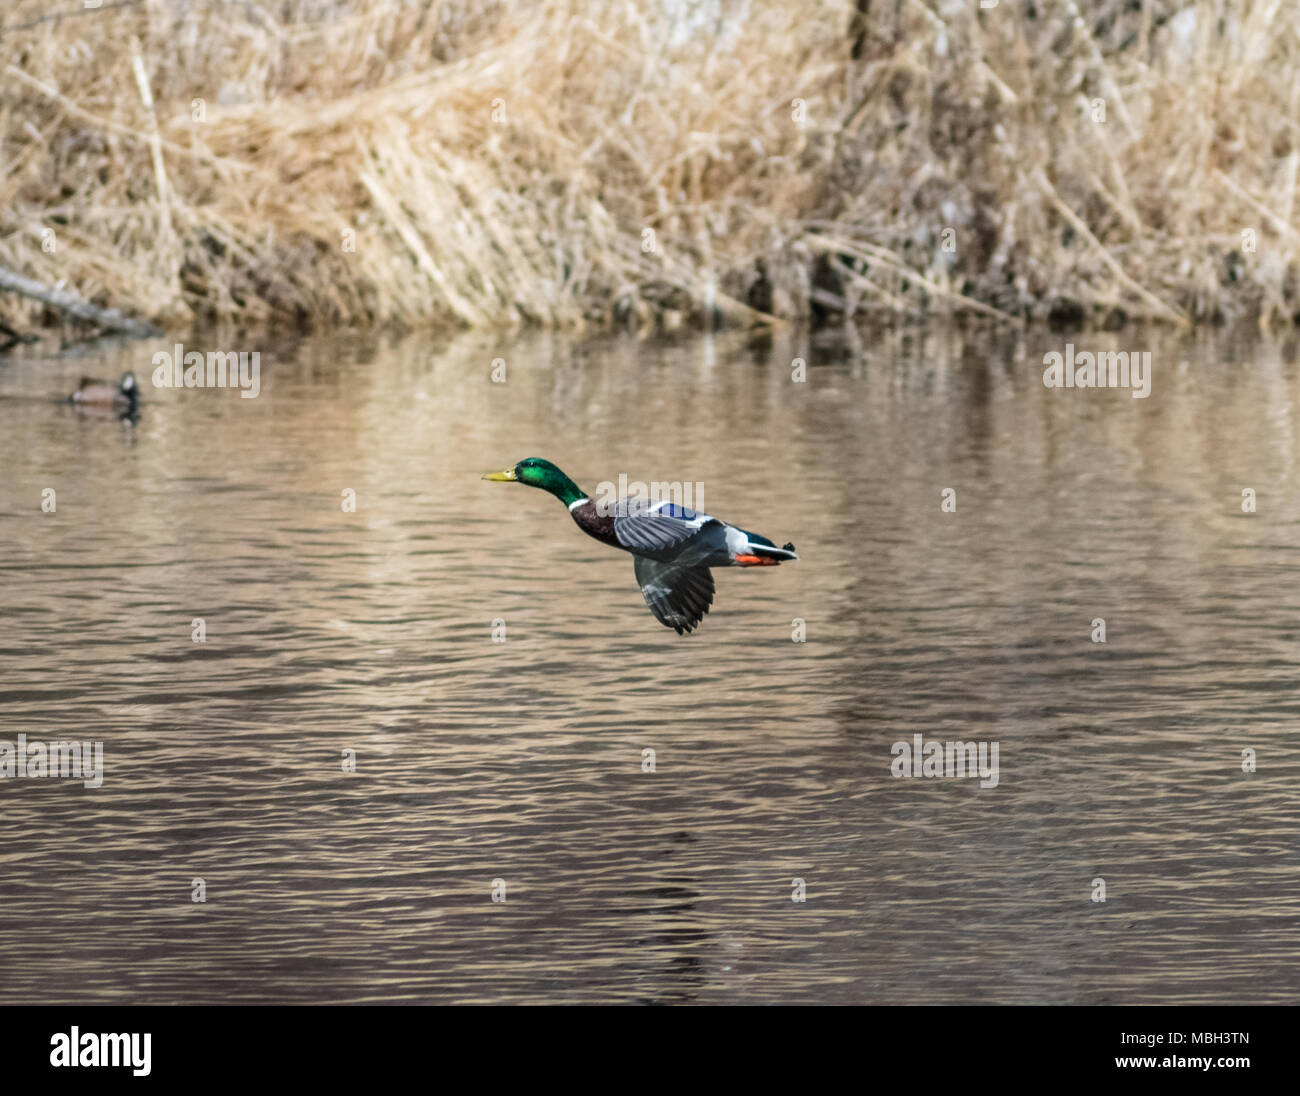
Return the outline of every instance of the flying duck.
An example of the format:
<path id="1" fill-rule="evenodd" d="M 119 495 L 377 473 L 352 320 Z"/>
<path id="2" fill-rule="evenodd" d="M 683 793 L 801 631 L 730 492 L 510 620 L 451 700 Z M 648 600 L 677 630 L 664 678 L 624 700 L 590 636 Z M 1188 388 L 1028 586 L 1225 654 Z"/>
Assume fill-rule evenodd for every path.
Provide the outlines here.
<path id="1" fill-rule="evenodd" d="M 715 590 L 710 568 L 724 566 L 769 566 L 798 558 L 792 542 L 779 549 L 772 541 L 705 514 L 666 501 L 633 497 L 595 502 L 555 465 L 541 458 L 527 458 L 506 471 L 483 474 L 485 480 L 522 483 L 548 491 L 566 505 L 579 528 L 601 542 L 633 554 L 636 579 L 648 609 L 664 625 L 675 629 L 679 635 L 694 630 L 709 610 Z"/>
<path id="2" fill-rule="evenodd" d="M 76 404 L 110 407 L 120 410 L 133 411 L 138 406 L 139 388 L 134 372 L 129 371 L 124 373 L 117 384 L 84 377 L 80 380 L 78 388 L 70 397 L 70 401 Z"/>

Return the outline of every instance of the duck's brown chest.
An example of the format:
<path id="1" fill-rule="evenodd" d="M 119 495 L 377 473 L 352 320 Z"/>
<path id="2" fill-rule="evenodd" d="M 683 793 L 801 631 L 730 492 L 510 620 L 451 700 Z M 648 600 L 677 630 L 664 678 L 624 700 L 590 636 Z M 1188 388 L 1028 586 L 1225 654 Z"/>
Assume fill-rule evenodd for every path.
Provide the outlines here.
<path id="1" fill-rule="evenodd" d="M 588 499 L 572 509 L 571 513 L 576 524 L 586 533 L 596 539 L 615 547 L 622 547 L 614 532 L 614 515 L 610 513 L 601 513 L 595 502 Z"/>

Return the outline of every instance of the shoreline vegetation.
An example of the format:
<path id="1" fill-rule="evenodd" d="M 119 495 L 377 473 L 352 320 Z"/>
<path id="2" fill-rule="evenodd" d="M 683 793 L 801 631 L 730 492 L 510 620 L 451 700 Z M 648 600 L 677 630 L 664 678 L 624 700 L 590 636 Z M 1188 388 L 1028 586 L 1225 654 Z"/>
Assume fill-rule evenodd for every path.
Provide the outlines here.
<path id="1" fill-rule="evenodd" d="M 103 310 L 175 333 L 200 325 L 589 330 L 836 323 L 855 318 L 973 316 L 1115 328 L 1127 322 L 1294 324 L 1300 317 L 1300 228 L 1295 211 L 1300 153 L 1300 11 L 1272 0 L 998 2 L 984 9 L 978 0 L 485 0 L 106 0 L 96 9 L 71 0 L 10 0 L 0 25 L 0 332 L 69 324 L 68 298 L 93 310 L 76 321 L 104 327 Z"/>

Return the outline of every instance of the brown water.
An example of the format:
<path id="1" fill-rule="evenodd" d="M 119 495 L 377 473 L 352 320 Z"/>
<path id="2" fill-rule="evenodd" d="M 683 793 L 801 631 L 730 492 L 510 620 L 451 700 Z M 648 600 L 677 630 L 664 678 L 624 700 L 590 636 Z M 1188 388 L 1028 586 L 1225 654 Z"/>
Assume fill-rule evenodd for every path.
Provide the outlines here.
<path id="1" fill-rule="evenodd" d="M 102 740 L 105 781 L 1 779 L 0 1002 L 1283 1002 L 1300 990 L 1300 696 L 1300 497 L 1295 470 L 1300 381 L 1293 343 L 929 331 L 853 341 L 463 339 L 385 344 L 204 342 L 263 353 L 262 392 L 154 391 L 146 375 L 155 343 L 96 349 L 90 356 L 0 360 L 1 738 Z M 678 638 L 645 611 L 627 557 L 583 536 L 552 497 L 478 477 L 529 455 L 549 456 L 587 488 L 618 478 L 702 482 L 705 510 L 799 549 L 799 563 L 719 574 L 715 606 L 697 634 Z M 1152 350 L 1152 395 L 1044 388 L 1042 355 L 1065 345 Z M 891 745 L 914 736 L 999 743 L 1000 781 L 893 777 Z M 128 366 L 142 375 L 147 402 L 135 427 L 54 403 L 83 372 L 112 377 Z M 791 382 L 792 357 L 808 359 L 807 382 Z M 1258 513 L 1241 512 L 1245 487 L 1257 491 Z M 496 357 L 507 361 L 506 384 L 488 378 Z M 942 489 L 956 490 L 957 512 L 941 512 Z"/>

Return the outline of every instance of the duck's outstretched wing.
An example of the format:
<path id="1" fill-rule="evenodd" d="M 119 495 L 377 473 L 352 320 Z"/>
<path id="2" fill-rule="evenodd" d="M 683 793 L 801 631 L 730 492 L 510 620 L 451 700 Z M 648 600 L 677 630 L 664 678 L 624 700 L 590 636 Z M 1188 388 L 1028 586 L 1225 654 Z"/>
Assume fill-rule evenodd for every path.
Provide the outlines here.
<path id="1" fill-rule="evenodd" d="M 666 501 L 630 498 L 618 500 L 613 506 L 615 536 L 622 547 L 632 552 L 662 555 L 672 553 L 713 525 L 721 528 L 721 523 L 710 516 Z"/>
<path id="2" fill-rule="evenodd" d="M 715 588 L 710 568 L 701 566 L 686 566 L 660 562 L 637 555 L 634 560 L 636 578 L 648 608 L 661 623 L 676 630 L 679 635 L 695 629 L 711 606 Z"/>

